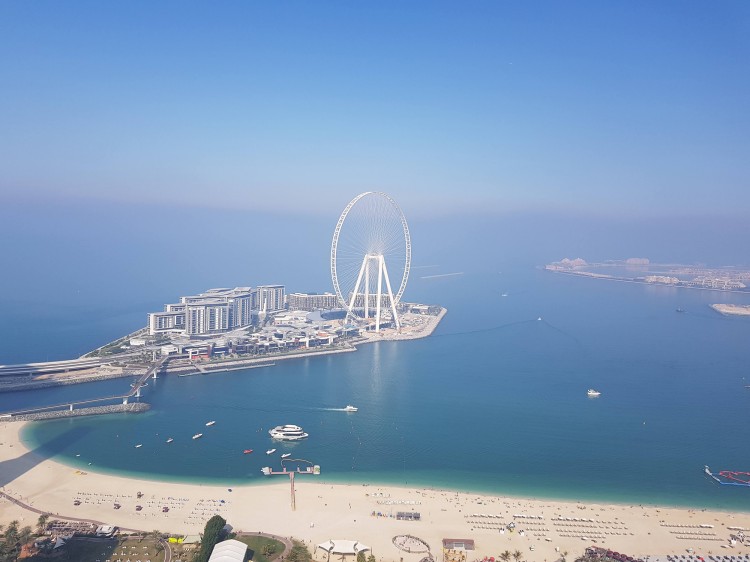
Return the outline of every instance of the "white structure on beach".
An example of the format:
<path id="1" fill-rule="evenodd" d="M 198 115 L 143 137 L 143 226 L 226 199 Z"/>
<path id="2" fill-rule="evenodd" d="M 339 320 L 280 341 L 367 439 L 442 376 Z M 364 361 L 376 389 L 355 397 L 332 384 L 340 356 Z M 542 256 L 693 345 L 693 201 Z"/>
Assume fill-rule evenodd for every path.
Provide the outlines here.
<path id="1" fill-rule="evenodd" d="M 212 553 L 207 562 L 244 562 L 247 549 L 247 545 L 239 541 L 233 539 L 229 539 L 218 543 L 214 546 Z"/>

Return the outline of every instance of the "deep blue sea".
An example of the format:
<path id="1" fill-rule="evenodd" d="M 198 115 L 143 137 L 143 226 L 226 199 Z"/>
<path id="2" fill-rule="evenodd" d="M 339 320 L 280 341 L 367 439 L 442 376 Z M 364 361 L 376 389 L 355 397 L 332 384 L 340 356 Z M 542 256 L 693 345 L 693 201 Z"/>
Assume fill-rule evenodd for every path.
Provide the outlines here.
<path id="1" fill-rule="evenodd" d="M 407 297 L 444 306 L 450 310 L 433 336 L 422 340 L 362 345 L 357 352 L 280 362 L 268 368 L 189 377 L 165 376 L 146 387 L 143 399 L 154 406 L 148 414 L 74 419 L 31 424 L 22 437 L 36 452 L 90 470 L 169 480 L 218 481 L 235 485 L 262 482 L 261 466 L 276 466 L 283 451 L 319 464 L 326 481 L 376 482 L 567 499 L 698 506 L 750 510 L 750 488 L 722 487 L 704 477 L 703 467 L 750 471 L 747 431 L 750 423 L 750 319 L 719 316 L 707 306 L 715 302 L 749 303 L 749 296 L 587 279 L 549 273 L 524 264 L 504 269 L 429 279 L 422 276 L 451 272 L 433 268 L 414 268 Z M 144 314 L 125 311 L 92 324 L 86 319 L 90 311 L 66 311 L 59 338 L 38 351 L 31 345 L 0 361 L 77 355 L 143 324 Z M 28 393 L 0 394 L 0 409 L 120 392 L 131 382 L 123 379 Z M 273 443 L 266 432 L 272 426 L 286 423 L 301 424 L 311 437 L 301 443 Z M 338 410 L 349 403 L 360 407 L 354 415 Z M 591 386 L 603 394 L 594 400 L 585 395 Z M 279 449 L 272 458 L 264 454 L 271 447 Z M 200 431 L 205 437 L 194 441 L 191 436 Z"/>

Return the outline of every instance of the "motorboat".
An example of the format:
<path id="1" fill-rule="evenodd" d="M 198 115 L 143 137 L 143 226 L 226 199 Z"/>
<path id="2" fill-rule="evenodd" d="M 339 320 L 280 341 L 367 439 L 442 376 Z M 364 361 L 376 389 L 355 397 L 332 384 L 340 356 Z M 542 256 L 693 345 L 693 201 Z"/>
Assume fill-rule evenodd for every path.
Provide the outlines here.
<path id="1" fill-rule="evenodd" d="M 290 424 L 277 426 L 269 431 L 271 437 L 278 440 L 293 441 L 300 440 L 308 437 L 309 436 L 300 426 Z"/>
<path id="2" fill-rule="evenodd" d="M 201 438 L 203 434 L 202 433 L 198 433 L 192 436 L 192 438 L 193 440 Z"/>
<path id="3" fill-rule="evenodd" d="M 266 451 L 266 454 L 269 455 L 273 454 L 276 450 L 277 449 L 273 448 Z"/>
<path id="4" fill-rule="evenodd" d="M 601 395 L 601 392 L 598 391 L 594 389 L 588 389 L 587 394 L 587 396 L 592 397 L 597 397 Z"/>
<path id="5" fill-rule="evenodd" d="M 245 449 L 243 452 L 243 454 L 249 454 L 253 452 L 253 449 Z"/>
<path id="6" fill-rule="evenodd" d="M 343 409 L 347 412 L 357 412 L 358 410 L 358 408 L 352 405 L 348 405 Z"/>
<path id="7" fill-rule="evenodd" d="M 286 454 L 282 454 L 281 457 L 282 459 L 287 458 L 292 455 L 290 454 L 292 453 L 284 453 Z"/>
<path id="8" fill-rule="evenodd" d="M 217 422 L 214 420 L 207 422 L 205 425 L 209 427 L 214 425 Z"/>
<path id="9" fill-rule="evenodd" d="M 170 437 L 166 440 L 166 443 L 170 443 L 174 441 L 174 439 Z"/>
<path id="10" fill-rule="evenodd" d="M 135 445 L 135 448 L 141 448 L 142 446 L 142 444 L 139 444 Z"/>

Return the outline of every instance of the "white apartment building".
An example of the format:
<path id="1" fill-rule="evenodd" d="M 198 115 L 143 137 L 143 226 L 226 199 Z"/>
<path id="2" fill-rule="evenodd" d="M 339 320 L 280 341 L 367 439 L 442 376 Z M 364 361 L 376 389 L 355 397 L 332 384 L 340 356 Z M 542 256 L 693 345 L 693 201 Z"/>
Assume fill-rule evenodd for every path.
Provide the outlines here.
<path id="1" fill-rule="evenodd" d="M 328 292 L 320 294 L 314 293 L 298 293 L 292 293 L 287 295 L 287 303 L 289 310 L 303 310 L 307 311 L 336 309 L 340 307 L 336 295 Z"/>
<path id="2" fill-rule="evenodd" d="M 282 310 L 285 308 L 285 287 L 282 285 L 264 285 L 254 288 L 253 308 L 266 313 Z"/>
<path id="3" fill-rule="evenodd" d="M 268 285 L 254 289 L 250 287 L 217 288 L 195 295 L 181 297 L 179 303 L 165 305 L 165 311 L 148 314 L 149 334 L 153 334 L 174 332 L 195 335 L 212 334 L 252 325 L 254 315 L 260 308 L 260 303 L 265 303 L 266 311 L 276 311 L 284 308 L 285 289 L 283 285 Z"/>

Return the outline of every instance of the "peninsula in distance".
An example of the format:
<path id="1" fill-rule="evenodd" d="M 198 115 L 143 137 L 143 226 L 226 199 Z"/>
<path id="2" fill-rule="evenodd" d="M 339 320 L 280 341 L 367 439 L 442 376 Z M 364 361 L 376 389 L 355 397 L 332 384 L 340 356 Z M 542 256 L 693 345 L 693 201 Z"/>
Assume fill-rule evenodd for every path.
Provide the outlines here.
<path id="1" fill-rule="evenodd" d="M 709 267 L 702 265 L 663 264 L 653 263 L 647 258 L 629 258 L 625 260 L 610 260 L 603 262 L 590 263 L 581 258 L 565 259 L 545 265 L 544 269 L 551 272 L 606 280 L 635 283 L 640 283 L 658 286 L 749 294 L 750 270 L 734 266 L 720 267 Z M 712 303 L 710 307 L 723 315 L 750 316 L 750 306 L 724 303 Z"/>

